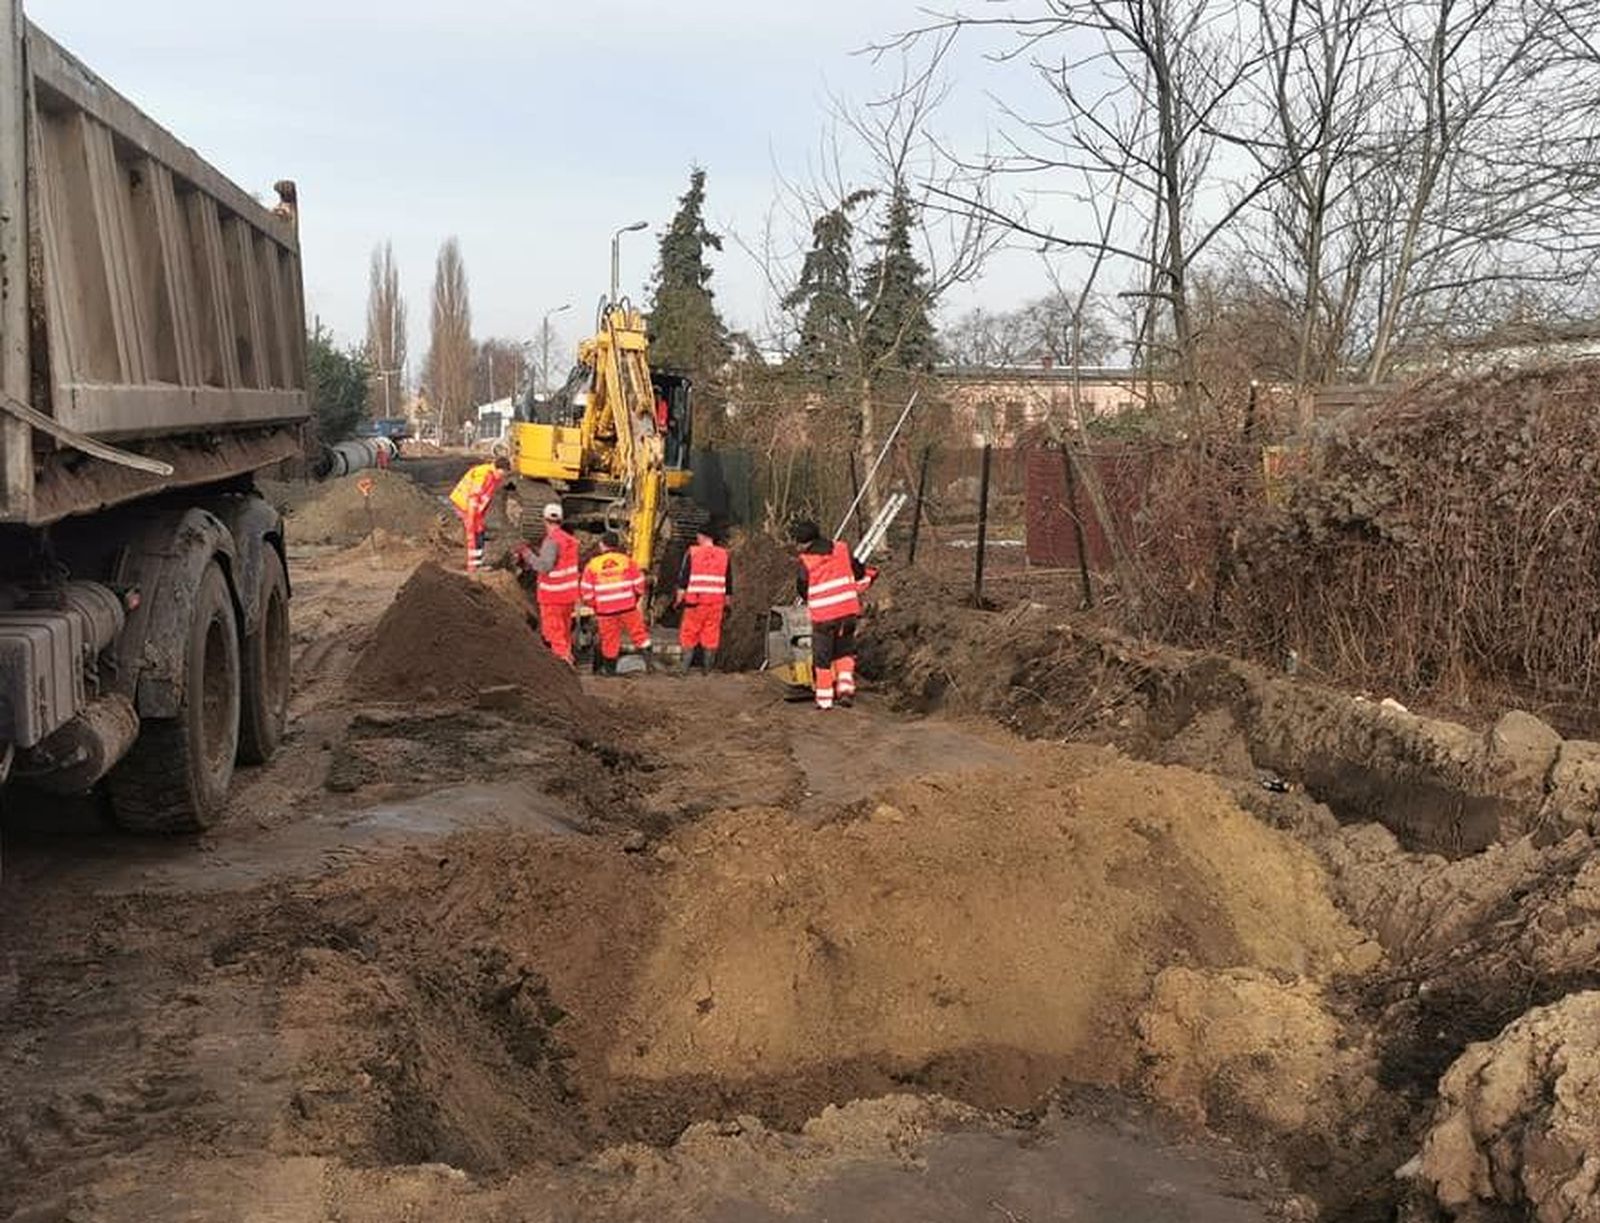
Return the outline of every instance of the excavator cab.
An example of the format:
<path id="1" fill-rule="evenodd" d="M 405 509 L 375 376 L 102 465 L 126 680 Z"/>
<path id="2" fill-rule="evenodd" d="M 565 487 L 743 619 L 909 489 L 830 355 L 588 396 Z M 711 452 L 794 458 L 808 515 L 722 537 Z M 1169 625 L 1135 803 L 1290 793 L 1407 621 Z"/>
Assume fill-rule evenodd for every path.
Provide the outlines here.
<path id="1" fill-rule="evenodd" d="M 657 407 L 657 424 L 663 440 L 665 468 L 668 488 L 673 492 L 681 492 L 687 489 L 692 479 L 691 451 L 693 418 L 692 407 L 692 382 L 688 377 L 664 370 L 652 370 L 651 376 Z"/>

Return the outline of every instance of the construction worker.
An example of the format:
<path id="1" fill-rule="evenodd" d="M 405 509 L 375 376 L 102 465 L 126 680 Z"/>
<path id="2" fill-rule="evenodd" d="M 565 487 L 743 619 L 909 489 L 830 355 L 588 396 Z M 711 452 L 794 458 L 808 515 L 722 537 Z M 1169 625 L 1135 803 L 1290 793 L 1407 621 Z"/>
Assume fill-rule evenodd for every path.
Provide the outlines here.
<path id="1" fill-rule="evenodd" d="M 454 487 L 449 498 L 462 522 L 466 544 L 466 572 L 475 573 L 482 567 L 486 533 L 485 526 L 487 515 L 496 495 L 507 482 L 510 469 L 509 459 L 503 456 L 469 468 Z"/>
<path id="2" fill-rule="evenodd" d="M 603 674 L 615 675 L 624 631 L 635 649 L 645 654 L 648 668 L 651 660 L 651 640 L 639 605 L 646 592 L 646 579 L 631 557 L 623 551 L 617 533 L 607 532 L 602 537 L 602 550 L 584 569 L 581 581 L 582 601 L 595 612 Z"/>
<path id="3" fill-rule="evenodd" d="M 569 664 L 573 663 L 573 620 L 581 592 L 578 539 L 565 530 L 563 510 L 559 503 L 549 503 L 543 509 L 544 538 L 537 554 L 532 558 L 532 567 L 537 576 L 536 591 L 541 636 L 553 653 Z"/>
<path id="4" fill-rule="evenodd" d="M 853 556 L 847 543 L 826 539 L 814 522 L 802 521 L 793 526 L 790 537 L 799 545 L 800 572 L 796 586 L 800 597 L 807 605 L 811 625 L 815 702 L 819 710 L 831 710 L 836 704 L 849 708 L 856 692 L 855 666 L 857 622 L 862 610 L 861 596 L 874 575 Z"/>
<path id="5" fill-rule="evenodd" d="M 714 669 L 721 640 L 723 620 L 731 609 L 733 592 L 732 566 L 728 550 L 719 542 L 717 530 L 709 524 L 697 531 L 695 544 L 686 551 L 679 573 L 674 605 L 682 609 L 679 633 L 683 674 L 689 674 L 698 653 L 704 674 L 709 675 Z"/>

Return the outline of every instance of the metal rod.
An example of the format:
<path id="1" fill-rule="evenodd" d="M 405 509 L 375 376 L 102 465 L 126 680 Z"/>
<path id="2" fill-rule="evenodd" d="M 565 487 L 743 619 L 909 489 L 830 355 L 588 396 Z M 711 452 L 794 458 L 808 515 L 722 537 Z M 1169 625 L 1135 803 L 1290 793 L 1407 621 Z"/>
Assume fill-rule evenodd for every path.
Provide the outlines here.
<path id="1" fill-rule="evenodd" d="M 918 400 L 920 393 L 920 388 L 913 393 L 895 426 L 884 443 L 874 463 L 867 474 L 860 491 L 832 537 L 835 541 L 840 538 L 856 509 L 856 505 L 865 495 L 895 440 Z"/>
<path id="2" fill-rule="evenodd" d="M 892 494 L 871 526 L 865 533 L 854 551 L 856 558 L 864 562 L 883 544 L 889 530 L 910 499 L 906 493 L 899 491 Z"/>
<path id="3" fill-rule="evenodd" d="M 914 565 L 915 561 L 923 512 L 923 507 L 931 454 L 933 449 L 931 444 L 924 447 L 921 462 L 908 550 L 908 565 Z"/>
<path id="4" fill-rule="evenodd" d="M 992 455 L 992 445 L 986 443 L 982 450 L 982 461 L 980 477 L 978 534 L 976 553 L 974 588 L 974 602 L 978 607 L 983 607 L 983 592 Z"/>

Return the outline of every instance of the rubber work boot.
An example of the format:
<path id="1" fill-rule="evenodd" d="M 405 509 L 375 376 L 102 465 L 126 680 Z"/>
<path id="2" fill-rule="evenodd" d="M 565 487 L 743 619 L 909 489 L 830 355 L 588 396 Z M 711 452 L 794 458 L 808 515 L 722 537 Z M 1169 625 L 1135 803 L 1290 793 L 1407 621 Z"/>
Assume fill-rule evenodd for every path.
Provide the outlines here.
<path id="1" fill-rule="evenodd" d="M 686 677 L 691 673 L 693 666 L 693 652 L 681 654 L 677 675 Z"/>
<path id="2" fill-rule="evenodd" d="M 709 676 L 715 671 L 718 654 L 716 650 L 705 650 L 702 652 L 701 671 L 703 675 Z"/>
<path id="3" fill-rule="evenodd" d="M 654 674 L 657 670 L 656 660 L 653 648 L 653 646 L 647 644 L 640 652 L 645 664 L 645 670 L 647 674 Z"/>
<path id="4" fill-rule="evenodd" d="M 618 674 L 618 660 L 614 659 L 601 659 L 599 674 L 604 677 L 609 678 L 615 678 Z"/>

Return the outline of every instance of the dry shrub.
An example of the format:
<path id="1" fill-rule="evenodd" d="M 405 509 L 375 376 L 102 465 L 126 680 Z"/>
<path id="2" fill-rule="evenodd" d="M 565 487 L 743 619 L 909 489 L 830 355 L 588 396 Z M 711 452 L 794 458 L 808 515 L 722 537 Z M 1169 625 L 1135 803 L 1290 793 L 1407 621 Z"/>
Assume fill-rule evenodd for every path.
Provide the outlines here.
<path id="1" fill-rule="evenodd" d="M 1137 618 L 1141 629 L 1276 660 L 1293 650 L 1308 664 L 1338 680 L 1416 696 L 1460 699 L 1483 687 L 1506 688 L 1547 699 L 1587 697 L 1596 690 L 1600 632 L 1600 519 L 1595 510 L 1600 457 L 1600 362 L 1573 366 L 1503 371 L 1470 380 L 1434 377 L 1338 424 L 1280 510 L 1265 509 L 1260 477 L 1239 454 L 1195 447 L 1166 461 L 1149 485 L 1138 527 L 1140 560 L 1150 586 Z"/>

